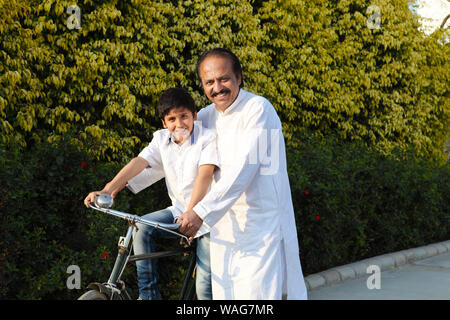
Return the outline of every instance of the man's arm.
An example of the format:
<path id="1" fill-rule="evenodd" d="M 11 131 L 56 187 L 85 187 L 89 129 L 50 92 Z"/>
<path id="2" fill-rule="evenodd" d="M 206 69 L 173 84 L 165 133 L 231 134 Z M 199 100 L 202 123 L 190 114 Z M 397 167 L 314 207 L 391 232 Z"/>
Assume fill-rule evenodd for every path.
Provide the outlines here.
<path id="1" fill-rule="evenodd" d="M 89 193 L 84 202 L 87 208 L 89 204 L 93 203 L 96 195 L 103 193 L 109 194 L 113 197 L 126 186 L 127 181 L 135 176 L 145 169 L 149 164 L 143 157 L 137 157 L 133 159 L 119 171 L 119 173 L 108 183 L 105 186 L 102 191 L 96 191 Z"/>
<path id="2" fill-rule="evenodd" d="M 261 104 L 259 108 L 253 108 L 246 118 L 246 128 L 241 131 L 238 136 L 232 138 L 228 137 L 231 143 L 235 144 L 239 143 L 242 148 L 237 148 L 240 152 L 233 154 L 233 167 L 226 172 L 226 176 L 222 176 L 206 196 L 191 210 L 185 212 L 186 216 L 195 221 L 196 219 L 201 220 L 211 227 L 225 214 L 248 187 L 261 168 L 261 158 L 254 159 L 254 155 L 272 154 L 272 152 L 279 152 L 278 148 L 279 142 L 271 146 L 271 139 L 266 136 L 273 130 L 277 130 L 279 134 L 275 136 L 282 140 L 281 124 L 277 115 L 270 103 L 266 101 L 268 104 L 266 110 Z M 184 232 L 188 236 L 195 235 L 198 229 L 192 228 Z M 265 140 L 268 143 L 262 144 L 258 143 Z M 192 221 L 191 225 L 195 225 Z"/>
<path id="3" fill-rule="evenodd" d="M 199 166 L 198 174 L 195 180 L 192 195 L 190 201 L 186 209 L 187 214 L 182 214 L 178 220 L 178 221 L 182 223 L 179 230 L 183 233 L 191 228 L 197 229 L 198 230 L 203 222 L 197 215 L 189 215 L 190 212 L 192 212 L 192 208 L 204 197 L 208 189 L 211 182 L 214 170 L 216 166 L 212 164 L 207 164 Z M 193 236 L 196 234 L 190 235 L 188 236 Z"/>
<path id="4" fill-rule="evenodd" d="M 211 164 L 200 165 L 198 172 L 198 175 L 195 180 L 192 194 L 189 205 L 188 204 L 187 210 L 191 209 L 204 197 L 208 189 L 212 179 L 213 173 L 216 167 L 215 165 Z"/>

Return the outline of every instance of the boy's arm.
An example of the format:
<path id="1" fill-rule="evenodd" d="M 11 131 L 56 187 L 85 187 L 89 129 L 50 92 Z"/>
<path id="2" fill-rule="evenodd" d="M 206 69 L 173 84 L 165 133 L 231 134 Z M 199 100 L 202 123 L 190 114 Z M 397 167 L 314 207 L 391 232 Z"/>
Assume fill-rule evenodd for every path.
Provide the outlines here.
<path id="1" fill-rule="evenodd" d="M 163 168 L 153 167 L 147 167 L 134 177 L 128 180 L 126 187 L 134 194 L 136 194 L 158 181 L 165 177 L 165 173 Z"/>
<path id="2" fill-rule="evenodd" d="M 94 203 L 95 196 L 102 193 L 106 193 L 111 195 L 113 197 L 126 186 L 127 181 L 135 176 L 145 169 L 149 164 L 143 157 L 137 157 L 133 159 L 119 171 L 119 173 L 108 183 L 105 186 L 102 191 L 96 191 L 89 193 L 84 202 L 87 208 L 89 204 Z"/>
<path id="3" fill-rule="evenodd" d="M 212 164 L 204 164 L 199 167 L 197 178 L 195 180 L 192 194 L 190 202 L 187 207 L 185 211 L 192 211 L 192 209 L 205 195 L 208 189 L 211 182 L 214 170 L 216 166 Z M 181 233 L 186 228 L 192 227 L 191 222 L 184 221 L 185 216 L 183 213 L 177 221 L 182 223 L 179 229 Z M 193 222 L 197 224 L 199 229 L 203 221 L 197 217 L 198 219 Z M 188 221 L 192 221 L 191 219 Z"/>
<path id="4" fill-rule="evenodd" d="M 143 158 L 138 156 L 132 160 L 120 170 L 118 174 L 107 184 L 103 190 L 110 194 L 113 197 L 121 190 L 125 187 L 127 182 L 138 174 L 150 164 Z"/>

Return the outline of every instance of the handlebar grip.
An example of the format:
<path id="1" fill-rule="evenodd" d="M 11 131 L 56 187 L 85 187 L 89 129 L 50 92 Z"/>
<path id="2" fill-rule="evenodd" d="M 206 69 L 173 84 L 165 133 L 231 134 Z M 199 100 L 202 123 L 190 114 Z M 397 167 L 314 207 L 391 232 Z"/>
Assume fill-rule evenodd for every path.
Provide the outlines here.
<path id="1" fill-rule="evenodd" d="M 181 223 L 175 223 L 169 228 L 174 230 L 177 229 L 181 226 Z"/>
<path id="2" fill-rule="evenodd" d="M 139 219 L 141 220 L 137 222 L 143 223 L 148 222 L 166 229 L 174 230 L 178 229 L 181 225 L 181 223 L 175 223 L 171 224 L 163 223 L 156 221 L 149 220 L 145 219 Z"/>

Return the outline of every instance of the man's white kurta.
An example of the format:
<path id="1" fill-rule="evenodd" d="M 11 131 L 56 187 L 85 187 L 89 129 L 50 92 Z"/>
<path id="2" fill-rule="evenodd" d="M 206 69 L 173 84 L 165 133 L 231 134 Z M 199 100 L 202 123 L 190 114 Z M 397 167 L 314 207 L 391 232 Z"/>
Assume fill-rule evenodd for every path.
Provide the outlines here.
<path id="1" fill-rule="evenodd" d="M 194 210 L 210 228 L 210 243 L 213 299 L 281 299 L 284 294 L 289 299 L 307 299 L 307 293 L 300 263 L 297 234 L 286 164 L 285 146 L 280 120 L 274 108 L 265 98 L 252 94 L 241 89 L 235 102 L 223 112 L 216 110 L 214 103 L 198 112 L 198 119 L 204 127 L 216 130 L 219 159 L 221 165 L 220 178 L 203 200 L 195 206 Z"/>

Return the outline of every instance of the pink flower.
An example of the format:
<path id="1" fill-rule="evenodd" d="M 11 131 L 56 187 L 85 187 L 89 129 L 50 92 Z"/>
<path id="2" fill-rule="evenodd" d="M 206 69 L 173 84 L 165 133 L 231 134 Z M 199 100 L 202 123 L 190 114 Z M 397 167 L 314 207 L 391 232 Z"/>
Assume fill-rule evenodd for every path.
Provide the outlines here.
<path id="1" fill-rule="evenodd" d="M 87 166 L 85 165 L 87 165 L 85 161 L 83 161 L 82 160 L 81 165 L 83 168 Z"/>
<path id="2" fill-rule="evenodd" d="M 304 190 L 304 194 L 307 195 L 309 195 L 309 190 L 305 189 L 307 190 Z"/>

